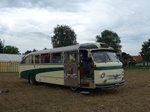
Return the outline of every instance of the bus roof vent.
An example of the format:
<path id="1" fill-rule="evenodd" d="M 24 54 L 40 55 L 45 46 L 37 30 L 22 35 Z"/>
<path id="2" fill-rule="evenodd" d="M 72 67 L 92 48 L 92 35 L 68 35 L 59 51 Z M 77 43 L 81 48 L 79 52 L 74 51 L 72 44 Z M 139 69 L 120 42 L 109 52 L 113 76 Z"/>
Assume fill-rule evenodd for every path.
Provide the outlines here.
<path id="1" fill-rule="evenodd" d="M 105 43 L 100 43 L 100 47 L 103 48 L 109 48 L 109 46 Z"/>
<path id="2" fill-rule="evenodd" d="M 92 44 L 81 44 L 79 48 L 82 49 L 97 49 L 98 47 L 96 45 Z"/>

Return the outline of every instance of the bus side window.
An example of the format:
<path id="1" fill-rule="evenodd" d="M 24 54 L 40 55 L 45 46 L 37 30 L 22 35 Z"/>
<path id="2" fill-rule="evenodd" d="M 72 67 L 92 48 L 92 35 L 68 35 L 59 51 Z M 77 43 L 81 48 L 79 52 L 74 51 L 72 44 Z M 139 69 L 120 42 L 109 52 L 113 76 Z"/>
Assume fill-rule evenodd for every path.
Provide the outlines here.
<path id="1" fill-rule="evenodd" d="M 25 57 L 22 61 L 21 64 L 29 64 L 29 56 Z"/>
<path id="2" fill-rule="evenodd" d="M 25 60 L 24 58 L 21 62 L 21 64 L 25 64 Z"/>
<path id="3" fill-rule="evenodd" d="M 53 53 L 52 56 L 52 63 L 62 63 L 62 53 Z"/>
<path id="4" fill-rule="evenodd" d="M 35 55 L 35 64 L 39 64 L 40 63 L 39 59 L 40 61 L 40 56 L 39 55 Z"/>
<path id="5" fill-rule="evenodd" d="M 34 64 L 34 56 L 32 55 L 30 56 L 29 57 L 29 61 L 30 63 L 28 64 Z"/>
<path id="6" fill-rule="evenodd" d="M 41 63 L 50 63 L 50 54 L 41 54 Z"/>
<path id="7" fill-rule="evenodd" d="M 65 63 L 69 62 L 73 62 L 71 61 L 76 62 L 78 61 L 78 58 L 77 51 L 71 51 L 69 52 L 65 52 L 64 56 L 65 54 L 64 58 L 65 56 L 64 61 Z"/>

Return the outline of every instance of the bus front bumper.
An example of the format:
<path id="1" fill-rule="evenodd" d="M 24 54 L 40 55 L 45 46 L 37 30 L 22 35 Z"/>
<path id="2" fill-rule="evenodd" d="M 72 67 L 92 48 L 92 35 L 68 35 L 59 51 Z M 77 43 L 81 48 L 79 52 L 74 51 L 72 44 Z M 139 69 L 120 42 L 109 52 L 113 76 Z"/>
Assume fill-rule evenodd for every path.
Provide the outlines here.
<path id="1" fill-rule="evenodd" d="M 96 88 L 106 88 L 119 86 L 123 86 L 125 84 L 125 80 L 122 81 L 113 83 L 100 84 L 96 84 L 96 86 L 95 84 Z"/>

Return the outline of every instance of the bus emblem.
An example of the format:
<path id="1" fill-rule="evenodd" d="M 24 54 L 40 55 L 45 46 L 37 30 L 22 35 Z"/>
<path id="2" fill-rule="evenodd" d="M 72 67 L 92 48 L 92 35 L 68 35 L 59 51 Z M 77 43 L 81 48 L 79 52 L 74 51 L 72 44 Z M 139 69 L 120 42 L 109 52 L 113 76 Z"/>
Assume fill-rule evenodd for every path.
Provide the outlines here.
<path id="1" fill-rule="evenodd" d="M 117 74 L 115 74 L 114 77 L 114 79 L 117 79 L 119 75 Z"/>

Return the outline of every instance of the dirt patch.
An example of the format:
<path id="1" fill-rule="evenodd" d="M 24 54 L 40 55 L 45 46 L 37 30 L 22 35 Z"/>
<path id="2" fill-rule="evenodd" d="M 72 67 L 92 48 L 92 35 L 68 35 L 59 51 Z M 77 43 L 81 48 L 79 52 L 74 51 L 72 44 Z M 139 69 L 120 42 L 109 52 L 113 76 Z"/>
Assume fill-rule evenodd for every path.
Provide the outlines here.
<path id="1" fill-rule="evenodd" d="M 26 80 L 19 80 L 18 74 L 6 73 L 0 73 L 0 90 L 4 90 L 5 91 L 9 90 L 9 92 L 0 94 L 0 111 L 3 112 L 148 112 L 150 109 L 150 70 L 127 70 L 126 73 L 126 85 L 118 88 L 104 89 L 99 89 L 93 90 L 91 94 L 89 95 L 83 95 L 79 93 L 75 93 L 69 90 L 69 88 L 66 88 L 62 86 L 53 85 L 47 84 L 43 84 L 36 86 L 32 86 L 28 84 Z"/>

